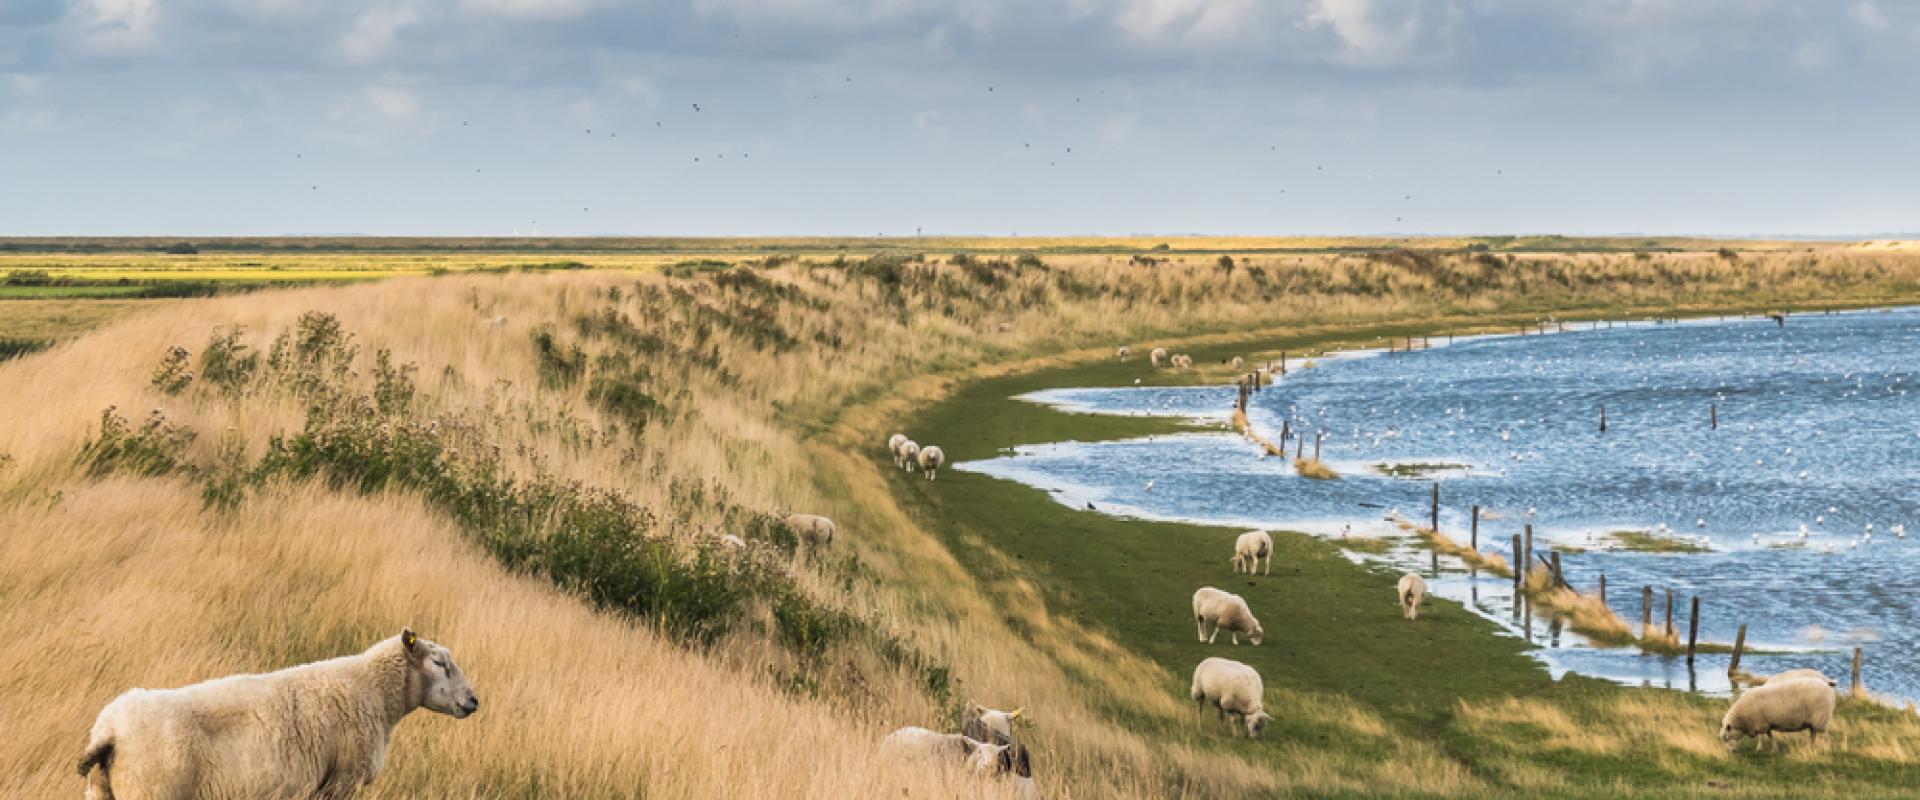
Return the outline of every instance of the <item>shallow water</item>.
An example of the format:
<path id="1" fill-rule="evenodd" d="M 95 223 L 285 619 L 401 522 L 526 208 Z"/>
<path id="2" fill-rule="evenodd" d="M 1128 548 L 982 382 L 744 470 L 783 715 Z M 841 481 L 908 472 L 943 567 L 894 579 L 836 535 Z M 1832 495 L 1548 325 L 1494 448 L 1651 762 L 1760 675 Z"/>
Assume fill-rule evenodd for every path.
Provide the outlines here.
<path id="1" fill-rule="evenodd" d="M 1494 513 L 1480 526 L 1480 548 L 1507 554 L 1509 539 L 1531 520 L 1538 552 L 1563 546 L 1568 581 L 1587 592 L 1604 572 L 1616 611 L 1638 621 L 1641 585 L 1654 586 L 1659 621 L 1667 588 L 1677 595 L 1676 623 L 1684 628 L 1688 597 L 1700 596 L 1702 640 L 1731 641 L 1739 623 L 1749 624 L 1748 646 L 1790 652 L 1747 659 L 1755 673 L 1811 665 L 1845 681 L 1853 646 L 1865 648 L 1865 684 L 1877 693 L 1920 698 L 1920 631 L 1911 626 L 1920 596 L 1920 375 L 1920 308 L 1793 317 L 1782 327 L 1770 319 L 1589 325 L 1550 335 L 1465 338 L 1411 353 L 1357 353 L 1298 368 L 1254 398 L 1248 416 L 1265 437 L 1277 439 L 1284 420 L 1308 439 L 1324 431 L 1324 459 L 1344 475 L 1337 481 L 1308 481 L 1237 434 L 1200 432 L 1125 441 L 1042 445 L 956 467 L 1042 487 L 1076 509 L 1090 502 L 1106 513 L 1214 524 L 1301 529 L 1332 536 L 1388 534 L 1390 513 L 1425 521 L 1433 481 L 1442 489 L 1442 529 L 1465 544 L 1471 504 Z M 1684 662 L 1641 655 L 1632 650 L 1596 649 L 1537 625 L 1515 624 L 1505 581 L 1461 575 L 1435 588 L 1474 607 L 1541 644 L 1553 668 L 1684 688 L 1690 684 Z M 1234 399 L 1232 387 L 1060 389 L 1026 398 L 1080 412 L 1190 416 L 1223 426 Z M 1705 545 L 1710 552 L 1670 554 L 1603 550 L 1607 531 L 1648 531 Z M 1692 681 L 1704 690 L 1725 689 L 1724 658 L 1702 658 Z M 1408 478 L 1384 475 L 1378 466 L 1441 463 L 1461 467 Z M 1404 551 L 1389 557 L 1423 567 L 1427 556 Z"/>

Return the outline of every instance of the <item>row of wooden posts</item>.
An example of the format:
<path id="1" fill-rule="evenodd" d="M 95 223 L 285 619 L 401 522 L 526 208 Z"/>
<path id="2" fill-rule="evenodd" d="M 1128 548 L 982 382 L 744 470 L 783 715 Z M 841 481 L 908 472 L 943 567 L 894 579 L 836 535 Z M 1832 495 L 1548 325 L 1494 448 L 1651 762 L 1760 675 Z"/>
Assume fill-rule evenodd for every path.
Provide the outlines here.
<path id="1" fill-rule="evenodd" d="M 1524 589 L 1524 577 L 1536 557 L 1548 569 L 1556 586 L 1573 590 L 1564 577 L 1559 551 L 1551 552 L 1551 558 L 1534 553 L 1532 524 L 1527 522 L 1523 527 L 1524 535 L 1515 533 L 1510 544 L 1514 556 L 1513 580 L 1515 597 L 1519 598 Z M 1686 660 L 1690 668 L 1695 662 L 1700 621 L 1700 598 L 1696 595 L 1691 598 L 1690 605 Z M 1744 651 L 1747 624 L 1743 623 L 1738 627 L 1727 670 L 1729 676 L 1736 675 Z M 1648 585 L 1642 587 L 1641 633 L 1644 638 L 1651 629 L 1654 589 Z M 1440 495 L 1438 482 L 1433 482 L 1431 490 L 1430 529 L 1439 534 Z M 1854 647 L 1851 674 L 1853 692 L 1860 692 L 1863 655 L 1862 647 Z M 1675 606 L 1675 593 L 1669 588 L 1665 593 L 1665 615 L 1663 631 L 1671 636 Z M 1478 504 L 1471 507 L 1470 547 L 1475 552 L 1479 551 L 1478 539 L 1481 510 Z M 1598 576 L 1597 596 L 1603 606 L 1608 605 L 1606 575 L 1602 573 Z M 1438 570 L 1438 547 L 1430 549 L 1433 568 Z"/>

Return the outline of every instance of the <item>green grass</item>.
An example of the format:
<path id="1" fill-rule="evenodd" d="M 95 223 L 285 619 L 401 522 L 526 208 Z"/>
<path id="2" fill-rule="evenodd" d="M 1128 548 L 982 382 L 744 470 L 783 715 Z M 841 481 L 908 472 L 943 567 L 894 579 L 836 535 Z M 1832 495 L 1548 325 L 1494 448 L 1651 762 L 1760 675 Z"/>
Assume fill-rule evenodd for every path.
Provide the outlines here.
<path id="1" fill-rule="evenodd" d="M 1400 462 L 1377 464 L 1373 465 L 1373 470 L 1384 476 L 1403 479 L 1418 479 L 1449 471 L 1464 471 L 1468 469 L 1468 465 L 1452 463 L 1433 463 Z"/>
<path id="2" fill-rule="evenodd" d="M 1066 507 L 1035 488 L 950 469 L 936 482 L 914 480 L 888 468 L 901 499 L 986 586 L 1003 579 L 1010 563 L 1041 588 L 1054 615 L 1104 632 L 1122 646 L 1165 668 L 1165 690 L 1183 702 L 1192 666 L 1214 654 L 1244 661 L 1261 671 L 1268 689 L 1339 695 L 1383 719 L 1393 740 L 1430 742 L 1471 774 L 1517 797 L 1541 793 L 1521 788 L 1543 769 L 1559 780 L 1555 796 L 1616 797 L 1622 784 L 1666 795 L 1688 795 L 1721 784 L 1759 794 L 1792 795 L 1796 787 L 1844 773 L 1848 792 L 1872 794 L 1904 791 L 1910 780 L 1899 762 L 1840 753 L 1825 765 L 1745 752 L 1733 758 L 1666 751 L 1653 741 L 1628 741 L 1629 753 L 1611 753 L 1554 744 L 1540 731 L 1461 718 L 1461 706 L 1492 708 L 1509 697 L 1542 702 L 1580 724 L 1605 724 L 1620 702 L 1648 698 L 1711 735 L 1727 701 L 1677 692 L 1630 688 L 1573 674 L 1556 683 L 1517 639 L 1496 635 L 1495 625 L 1450 602 L 1432 600 L 1418 622 L 1404 622 L 1393 597 L 1395 573 L 1350 562 L 1339 550 L 1355 544 L 1278 531 L 1272 577 L 1232 575 L 1228 559 L 1238 530 L 1122 519 Z M 954 463 L 994 456 L 1009 446 L 1069 440 L 1092 441 L 1173 432 L 1180 421 L 1064 413 L 1009 397 L 1049 387 L 1130 385 L 1136 376 L 1163 384 L 1180 378 L 1133 363 L 1107 362 L 973 383 L 921 412 L 902 427 L 919 441 L 942 445 Z M 1304 752 L 1361 759 L 1392 758 L 1392 744 L 1373 736 L 1290 723 L 1285 708 L 1262 742 L 1227 739 L 1214 727 L 1116 709 L 1108 712 L 1130 727 L 1173 742 L 1253 754 L 1283 772 Z M 1191 592 L 1207 584 L 1245 595 L 1268 632 L 1263 647 L 1198 644 L 1189 613 Z M 1835 729 L 1895 717 L 1901 712 L 1850 704 Z M 1245 343 L 1191 351 L 1202 362 L 1249 349 Z M 1415 327 L 1391 326 L 1359 332 L 1358 338 Z M 1313 341 L 1294 340 L 1270 344 L 1297 348 Z"/>
<path id="3" fill-rule="evenodd" d="M 1661 536 L 1645 530 L 1620 530 L 1607 533 L 1600 541 L 1606 549 L 1636 552 L 1659 553 L 1699 553 L 1712 552 L 1709 547 L 1670 536 Z"/>

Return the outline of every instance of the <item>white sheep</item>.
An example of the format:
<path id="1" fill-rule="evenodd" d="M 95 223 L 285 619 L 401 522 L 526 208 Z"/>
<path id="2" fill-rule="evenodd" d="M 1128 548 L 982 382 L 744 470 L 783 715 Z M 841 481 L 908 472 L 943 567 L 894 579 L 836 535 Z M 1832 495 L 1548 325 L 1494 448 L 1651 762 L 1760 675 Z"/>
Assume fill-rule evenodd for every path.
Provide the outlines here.
<path id="1" fill-rule="evenodd" d="M 1825 683 L 1830 687 L 1837 686 L 1837 682 L 1818 670 L 1810 669 L 1796 669 L 1782 672 L 1771 676 L 1766 679 L 1765 684 L 1770 685 L 1796 679 L 1815 679 Z"/>
<path id="2" fill-rule="evenodd" d="M 832 520 L 823 516 L 810 514 L 786 514 L 781 518 L 785 525 L 794 532 L 802 543 L 811 546 L 825 546 L 831 544 L 837 531 L 837 526 Z"/>
<path id="3" fill-rule="evenodd" d="M 1266 559 L 1264 574 L 1270 575 L 1273 545 L 1270 535 L 1264 531 L 1252 531 L 1241 534 L 1236 540 L 1235 551 L 1232 561 L 1233 569 L 1236 574 L 1243 572 L 1253 574 L 1259 566 L 1260 559 Z"/>
<path id="4" fill-rule="evenodd" d="M 491 329 L 498 330 L 504 328 L 508 321 L 508 317 L 503 315 L 489 319 L 486 324 Z"/>
<path id="5" fill-rule="evenodd" d="M 1230 365 L 1232 369 L 1237 371 L 1243 369 L 1245 364 L 1244 358 L 1240 356 L 1234 356 L 1230 361 Z"/>
<path id="6" fill-rule="evenodd" d="M 944 452 L 940 447 L 930 445 L 920 450 L 918 454 L 918 463 L 928 480 L 934 480 L 938 470 L 944 463 Z"/>
<path id="7" fill-rule="evenodd" d="M 883 746 L 898 752 L 918 757 L 936 759 L 957 758 L 969 769 L 985 772 L 996 768 L 1001 754 L 1007 746 L 984 743 L 958 733 L 940 733 L 923 727 L 909 726 L 892 731 L 882 742 Z"/>
<path id="8" fill-rule="evenodd" d="M 1826 681 L 1815 678 L 1796 678 L 1749 689 L 1734 700 L 1723 719 L 1719 737 L 1731 753 L 1743 738 L 1765 736 L 1768 743 L 1774 742 L 1772 735 L 1775 731 L 1784 732 L 1808 731 L 1810 744 L 1817 744 L 1819 734 L 1826 730 L 1832 718 L 1836 700 L 1834 690 Z"/>
<path id="9" fill-rule="evenodd" d="M 1206 704 L 1210 702 L 1217 708 L 1221 719 L 1226 720 L 1228 713 L 1239 717 L 1250 737 L 1259 737 L 1272 716 L 1263 711 L 1263 683 L 1256 670 L 1240 662 L 1214 656 L 1200 661 L 1194 672 L 1191 695 L 1202 713 Z"/>
<path id="10" fill-rule="evenodd" d="M 1120 360 L 1125 360 L 1131 357 L 1132 352 L 1129 346 L 1122 345 L 1117 348 L 1116 353 L 1116 357 Z"/>
<path id="11" fill-rule="evenodd" d="M 887 447 L 895 462 L 898 466 L 900 456 L 899 455 L 901 445 L 908 441 L 908 437 L 901 433 L 895 433 L 888 438 L 887 443 Z"/>
<path id="12" fill-rule="evenodd" d="M 1014 784 L 1017 795 L 1025 800 L 1038 800 L 1041 796 L 1037 785 L 1033 779 L 1030 752 L 1025 745 L 1013 745 L 1001 751 L 997 768 L 1002 774 L 1009 775 Z"/>
<path id="13" fill-rule="evenodd" d="M 393 726 L 418 707 L 463 719 L 478 710 L 477 696 L 447 649 L 403 629 L 400 635 L 377 643 L 362 653 L 263 674 L 235 675 L 175 689 L 127 691 L 105 706 L 96 719 L 77 771 L 87 781 L 86 798 L 349 798 L 375 779 L 382 768 Z"/>
<path id="14" fill-rule="evenodd" d="M 1246 604 L 1240 596 L 1212 587 L 1203 587 L 1193 594 L 1193 612 L 1200 641 L 1211 644 L 1222 629 L 1229 631 L 1232 643 L 1237 645 L 1240 633 L 1248 635 L 1251 643 L 1257 647 L 1263 640 L 1263 629 Z M 1212 624 L 1215 628 L 1210 636 L 1206 631 L 1206 624 Z"/>
<path id="15" fill-rule="evenodd" d="M 1020 718 L 1024 712 L 1024 708 L 1017 708 L 1010 712 L 989 708 L 970 702 L 962 717 L 962 733 L 980 741 L 1004 745 L 1012 743 L 1012 723 Z"/>
<path id="16" fill-rule="evenodd" d="M 1404 618 L 1410 620 L 1416 620 L 1419 612 L 1419 607 L 1427 592 L 1427 585 L 1423 578 L 1416 574 L 1408 573 L 1399 580 L 1396 591 L 1398 601 L 1402 608 Z"/>
<path id="17" fill-rule="evenodd" d="M 1174 367 L 1181 370 L 1190 370 L 1194 364 L 1191 356 L 1187 354 L 1179 354 L 1172 357 L 1171 362 Z"/>
<path id="18" fill-rule="evenodd" d="M 1153 367 L 1158 368 L 1165 366 L 1168 358 L 1168 351 L 1163 347 L 1155 347 L 1150 352 L 1150 362 Z"/>
<path id="19" fill-rule="evenodd" d="M 915 442 L 909 440 L 902 443 L 899 448 L 897 462 L 902 469 L 911 473 L 916 468 L 921 447 Z"/>

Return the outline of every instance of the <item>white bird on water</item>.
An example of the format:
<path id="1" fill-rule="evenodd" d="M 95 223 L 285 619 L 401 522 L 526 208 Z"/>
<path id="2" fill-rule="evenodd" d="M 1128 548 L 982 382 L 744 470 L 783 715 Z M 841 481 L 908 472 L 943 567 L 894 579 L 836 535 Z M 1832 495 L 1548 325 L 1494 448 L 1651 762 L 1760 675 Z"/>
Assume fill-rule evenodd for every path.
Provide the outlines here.
<path id="1" fill-rule="evenodd" d="M 1151 492 L 1154 486 L 1155 481 L 1151 479 L 1145 483 L 1145 491 Z"/>
<path id="2" fill-rule="evenodd" d="M 1704 518 L 1703 517 L 1696 519 L 1696 527 L 1700 528 L 1704 528 L 1706 524 Z"/>

